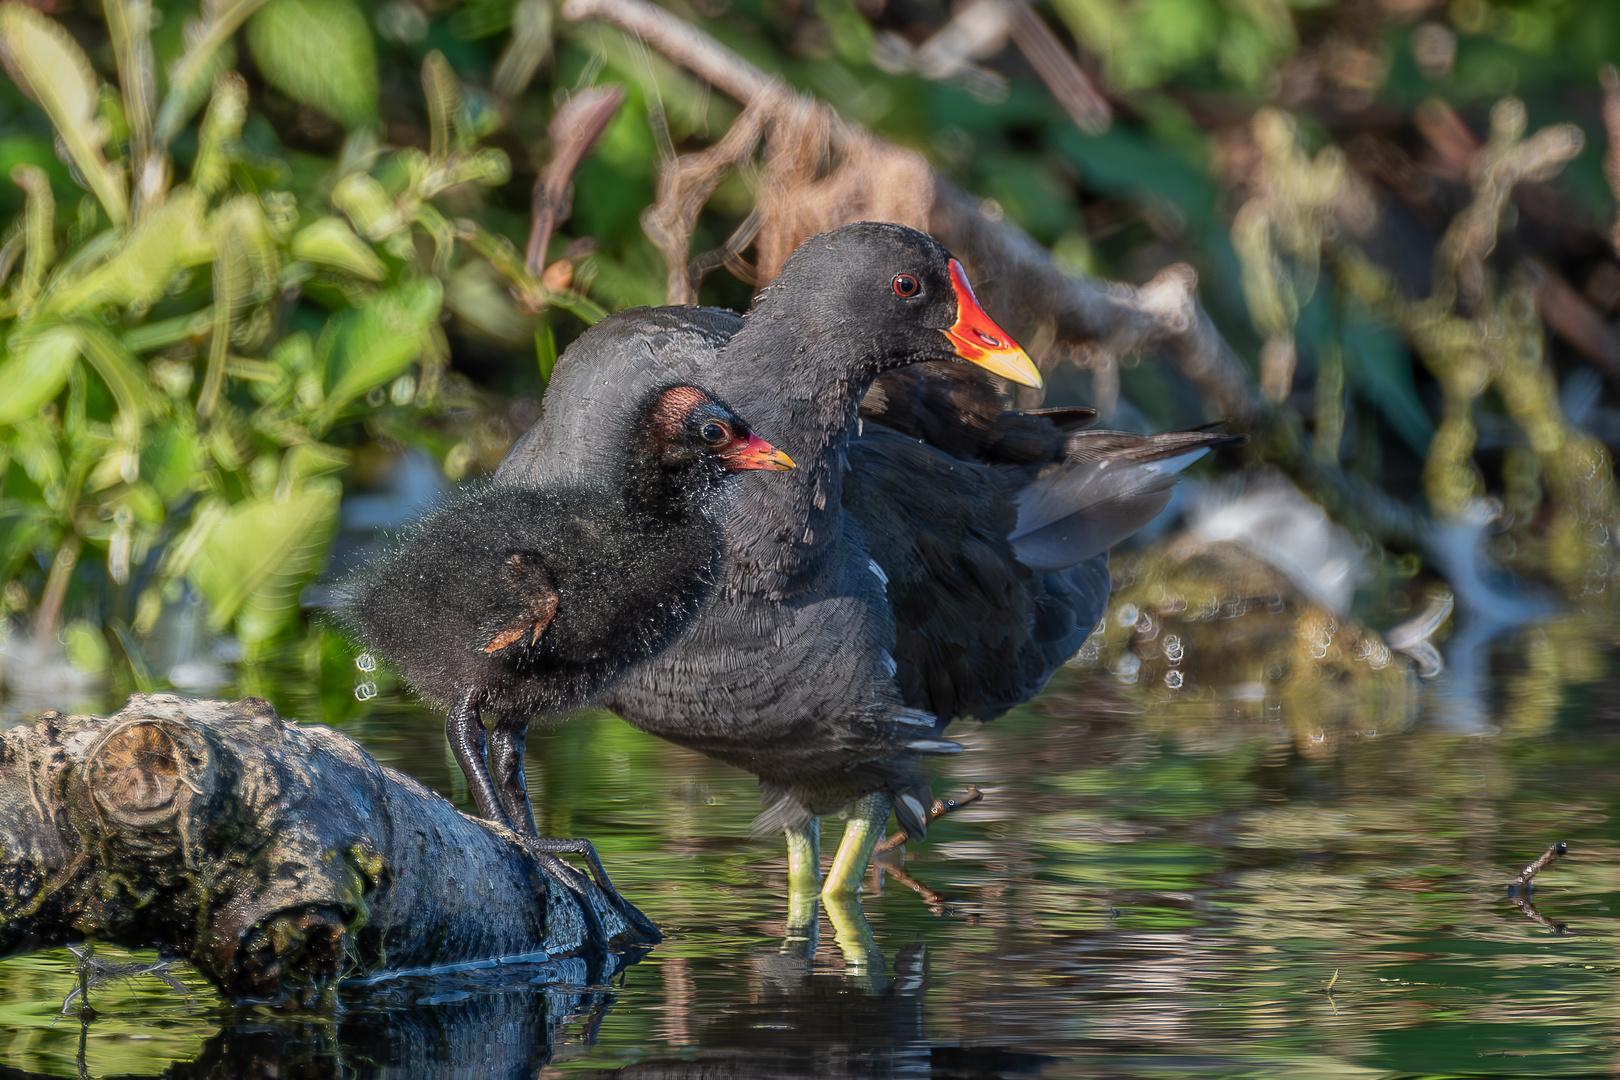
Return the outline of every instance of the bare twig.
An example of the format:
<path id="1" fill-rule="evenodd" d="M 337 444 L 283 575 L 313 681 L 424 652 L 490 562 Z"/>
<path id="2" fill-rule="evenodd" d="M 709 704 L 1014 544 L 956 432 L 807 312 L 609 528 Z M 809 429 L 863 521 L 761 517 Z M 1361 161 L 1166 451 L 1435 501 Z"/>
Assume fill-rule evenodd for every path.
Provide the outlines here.
<path id="1" fill-rule="evenodd" d="M 949 899 L 926 886 L 897 866 L 886 864 L 874 864 L 874 874 L 893 876 L 895 881 L 916 892 L 933 914 L 942 916 L 950 903 Z"/>
<path id="2" fill-rule="evenodd" d="M 525 262 L 528 272 L 538 279 L 543 273 L 547 246 L 555 227 L 567 218 L 571 210 L 571 187 L 573 174 L 604 132 L 624 98 L 624 91 L 615 85 L 588 89 L 574 96 L 559 109 L 549 125 L 548 133 L 552 143 L 552 158 L 536 179 L 533 195 L 531 228 Z"/>
<path id="3" fill-rule="evenodd" d="M 657 201 L 642 214 L 643 229 L 664 256 L 668 273 L 666 297 L 671 304 L 696 302 L 696 283 L 687 264 L 690 243 L 696 220 L 704 204 L 727 173 L 751 159 L 763 135 L 767 110 L 747 108 L 717 144 L 702 152 L 679 157 L 660 171 Z M 767 87 L 765 94 L 775 94 L 775 84 Z"/>
<path id="4" fill-rule="evenodd" d="M 1554 271 L 1532 263 L 1531 268 L 1537 282 L 1536 297 L 1541 314 L 1549 327 L 1595 365 L 1613 384 L 1620 385 L 1620 329 L 1604 320 L 1590 302 Z"/>
<path id="5" fill-rule="evenodd" d="M 1111 109 L 1085 72 L 1048 25 L 1026 0 L 1009 0 L 1008 29 L 1012 39 L 1059 103 L 1082 130 L 1090 134 L 1100 134 L 1109 128 L 1112 118 Z"/>
<path id="6" fill-rule="evenodd" d="M 1613 65 L 1606 65 L 1601 72 L 1601 80 L 1604 91 L 1603 117 L 1607 134 L 1608 146 L 1604 161 L 1604 172 L 1615 198 L 1620 199 L 1620 71 Z M 1620 253 L 1620 217 L 1618 217 L 1610 235 L 1611 245 Z"/>
<path id="7" fill-rule="evenodd" d="M 1159 347 L 1225 416 L 1241 419 L 1257 415 L 1262 405 L 1252 378 L 1196 301 L 1194 270 L 1182 264 L 1169 267 L 1141 288 L 1064 275 L 1045 250 L 1011 224 L 984 216 L 979 202 L 933 172 L 921 155 L 879 138 L 825 106 L 781 91 L 765 73 L 673 14 L 644 0 L 568 0 L 562 11 L 567 20 L 600 19 L 613 24 L 747 106 L 734 144 L 730 134 L 689 166 L 680 158 L 670 169 L 683 171 L 660 185 L 660 200 L 645 219 L 669 266 L 671 303 L 694 300 L 688 251 L 680 241 L 730 163 L 746 162 L 763 139 L 765 160 L 758 202 L 763 217 L 755 244 L 759 284 L 771 281 L 787 254 L 810 235 L 863 219 L 900 221 L 931 232 L 967 265 L 988 311 L 1017 337 L 1032 338 L 1041 322 L 1055 324 L 1055 343 L 1111 356 Z"/>
<path id="8" fill-rule="evenodd" d="M 1568 851 L 1567 842 L 1560 841 L 1553 844 L 1540 856 L 1534 861 L 1526 866 L 1521 873 L 1508 887 L 1511 893 L 1523 888 L 1528 892 L 1536 875 L 1545 869 Z"/>
<path id="9" fill-rule="evenodd" d="M 568 0 L 562 10 L 563 17 L 572 21 L 596 19 L 608 22 L 641 39 L 648 45 L 718 89 L 741 102 L 748 103 L 772 82 L 767 75 L 702 31 L 669 12 L 643 0 Z"/>
<path id="10" fill-rule="evenodd" d="M 930 823 L 962 807 L 981 800 L 984 792 L 976 786 L 970 786 L 961 799 L 956 800 L 936 799 L 930 809 Z M 909 839 L 909 835 L 905 830 L 901 830 L 878 843 L 874 850 L 876 854 L 890 851 L 901 846 Z"/>

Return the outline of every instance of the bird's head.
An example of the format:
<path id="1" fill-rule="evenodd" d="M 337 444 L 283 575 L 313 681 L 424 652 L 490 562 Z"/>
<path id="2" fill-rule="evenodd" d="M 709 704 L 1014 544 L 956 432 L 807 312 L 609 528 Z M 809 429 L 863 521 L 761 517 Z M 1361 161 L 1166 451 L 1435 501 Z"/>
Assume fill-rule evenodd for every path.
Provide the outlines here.
<path id="1" fill-rule="evenodd" d="M 1026 353 L 979 305 L 962 264 L 934 239 L 906 226 L 882 222 L 858 222 L 809 239 L 789 257 L 775 281 L 760 294 L 748 319 L 791 319 L 804 348 L 801 353 L 809 362 L 845 362 L 851 382 L 867 382 L 890 369 L 928 360 L 965 360 L 1019 384 L 1040 387 L 1041 375 Z"/>
<path id="2" fill-rule="evenodd" d="M 642 411 L 640 447 L 643 455 L 656 469 L 671 475 L 699 471 L 710 479 L 723 479 L 729 474 L 751 470 L 781 471 L 796 468 L 791 458 L 757 435 L 726 404 L 699 387 L 680 383 L 653 391 Z"/>

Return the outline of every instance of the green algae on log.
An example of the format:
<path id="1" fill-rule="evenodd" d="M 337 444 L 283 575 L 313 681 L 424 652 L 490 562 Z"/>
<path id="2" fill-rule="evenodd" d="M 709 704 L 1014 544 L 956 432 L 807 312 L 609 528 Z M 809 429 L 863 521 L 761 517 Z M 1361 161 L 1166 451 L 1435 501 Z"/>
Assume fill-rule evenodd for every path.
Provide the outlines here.
<path id="1" fill-rule="evenodd" d="M 50 714 L 0 735 L 0 957 L 90 938 L 187 958 L 230 999 L 309 1002 L 345 976 L 609 952 L 652 944 L 656 931 L 636 912 L 633 924 L 593 883 L 527 848 L 517 834 L 463 813 L 410 777 L 380 765 L 346 735 L 281 719 L 263 700 L 218 701 L 135 694 L 122 710 L 108 717 Z"/>

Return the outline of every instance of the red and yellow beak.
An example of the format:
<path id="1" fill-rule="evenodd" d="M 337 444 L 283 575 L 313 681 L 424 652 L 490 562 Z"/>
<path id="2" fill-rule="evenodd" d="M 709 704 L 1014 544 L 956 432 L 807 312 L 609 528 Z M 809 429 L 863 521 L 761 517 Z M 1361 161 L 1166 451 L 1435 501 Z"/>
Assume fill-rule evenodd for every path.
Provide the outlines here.
<path id="1" fill-rule="evenodd" d="M 1025 352 L 989 316 L 977 302 L 962 266 L 958 260 L 950 259 L 949 270 L 958 305 L 958 321 L 944 332 L 959 357 L 984 368 L 994 374 L 1026 386 L 1039 388 L 1043 382 L 1040 372 Z"/>
<path id="2" fill-rule="evenodd" d="M 750 432 L 745 444 L 741 439 L 734 440 L 733 448 L 719 455 L 728 471 L 758 470 L 781 471 L 795 469 L 796 465 L 790 457 L 756 435 Z"/>

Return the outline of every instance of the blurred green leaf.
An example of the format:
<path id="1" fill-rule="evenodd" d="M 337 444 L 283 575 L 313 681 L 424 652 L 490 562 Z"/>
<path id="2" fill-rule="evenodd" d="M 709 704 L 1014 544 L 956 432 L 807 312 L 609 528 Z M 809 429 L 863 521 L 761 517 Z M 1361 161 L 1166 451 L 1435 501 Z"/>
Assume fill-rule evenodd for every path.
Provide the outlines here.
<path id="1" fill-rule="evenodd" d="M 166 289 L 177 270 L 210 261 L 215 246 L 207 228 L 205 199 L 197 190 L 182 186 L 171 193 L 159 209 L 142 220 L 106 261 L 77 281 L 52 289 L 43 304 L 45 314 L 68 315 L 102 304 L 120 307 L 151 304 Z"/>
<path id="2" fill-rule="evenodd" d="M 141 474 L 154 488 L 164 503 L 172 503 L 194 488 L 194 478 L 200 459 L 200 450 L 194 432 L 182 426 L 178 420 L 156 427 L 149 435 L 141 455 Z"/>
<path id="3" fill-rule="evenodd" d="M 10 424 L 35 415 L 44 404 L 57 396 L 66 384 L 72 366 L 79 354 L 79 336 L 72 328 L 50 327 L 15 344 L 14 350 L 0 365 L 0 424 Z"/>
<path id="4" fill-rule="evenodd" d="M 211 627 L 223 631 L 235 621 L 243 643 L 267 641 L 275 635 L 297 611 L 298 591 L 317 570 L 336 526 L 340 486 L 330 481 L 315 481 L 280 502 L 270 498 L 255 498 L 236 504 L 208 534 L 188 572 L 188 579 L 209 604 Z"/>
<path id="5" fill-rule="evenodd" d="M 377 63 L 371 31 L 364 13 L 352 0 L 269 0 L 248 22 L 246 34 L 249 47 L 266 81 L 289 97 L 327 113 L 352 130 L 376 120 L 378 89 Z"/>
<path id="6" fill-rule="evenodd" d="M 0 57 L 13 81 L 47 112 L 68 153 L 114 224 L 122 225 L 128 218 L 128 195 L 121 175 L 109 165 L 102 152 L 103 135 L 98 123 L 99 81 L 82 49 L 61 25 L 16 0 L 0 3 Z"/>
<path id="7" fill-rule="evenodd" d="M 157 137 L 163 144 L 172 140 L 206 96 L 216 77 L 236 62 L 234 52 L 229 45 L 229 38 L 265 0 L 205 0 L 198 18 L 187 21 L 184 34 L 185 50 L 169 71 L 169 91 L 160 109 L 156 124 Z"/>
<path id="8" fill-rule="evenodd" d="M 329 385 L 323 405 L 310 426 L 317 434 L 330 426 L 340 410 L 350 402 L 399 375 L 423 351 L 425 331 L 436 324 L 444 292 L 438 279 L 429 277 L 410 282 L 370 300 L 364 307 L 330 324 L 319 355 L 326 367 Z"/>
<path id="9" fill-rule="evenodd" d="M 381 281 L 386 275 L 386 267 L 367 244 L 361 240 L 345 222 L 333 215 L 317 220 L 294 235 L 291 246 L 293 257 L 345 272 L 370 281 Z"/>

